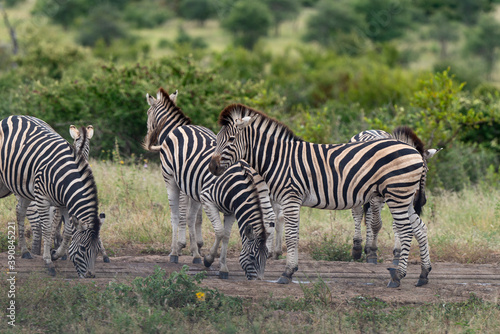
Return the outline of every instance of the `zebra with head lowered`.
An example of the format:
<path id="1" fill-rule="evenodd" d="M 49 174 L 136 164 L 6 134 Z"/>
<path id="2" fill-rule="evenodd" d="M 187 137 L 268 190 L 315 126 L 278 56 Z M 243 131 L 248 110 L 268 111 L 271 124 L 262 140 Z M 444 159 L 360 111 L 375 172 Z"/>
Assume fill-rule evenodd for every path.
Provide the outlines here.
<path id="1" fill-rule="evenodd" d="M 227 250 L 231 229 L 235 219 L 237 220 L 242 243 L 242 248 L 239 259 L 240 264 L 248 279 L 263 279 L 268 250 L 266 243 L 267 238 L 271 235 L 274 227 L 275 216 L 269 196 L 269 189 L 261 176 L 244 161 L 239 161 L 230 167 L 218 178 L 212 178 L 210 183 L 204 185 L 201 196 L 204 210 L 215 228 L 216 241 L 204 261 L 206 267 L 210 267 L 215 258 L 220 241 L 222 241 L 222 248 L 220 258 L 220 278 L 227 278 L 228 271 L 226 263 Z M 224 227 L 220 221 L 219 210 L 224 214 Z"/>
<path id="2" fill-rule="evenodd" d="M 361 207 L 352 208 L 352 213 L 355 223 L 355 234 L 353 240 L 353 245 L 352 254 L 354 259 L 360 259 L 362 250 L 361 223 L 364 215 L 366 226 L 366 236 L 365 253 L 367 256 L 367 262 L 377 264 L 377 252 L 378 248 L 377 244 L 378 234 L 381 229 L 382 225 L 381 211 L 383 207 L 384 203 L 383 199 L 378 196 L 374 196 L 370 201 Z M 392 135 L 382 130 L 365 130 L 353 136 L 349 142 L 369 141 L 382 139 L 393 138 Z M 393 230 L 395 241 L 393 252 L 393 264 L 398 265 L 401 252 L 401 244 L 399 238 L 398 231 L 395 224 L 393 224 Z M 429 149 L 424 152 L 424 162 L 427 169 L 427 161 L 436 153 L 441 149 Z M 425 192 L 423 195 L 422 206 L 426 203 Z M 416 211 L 419 216 L 421 212 Z M 418 210 L 418 207 L 414 209 Z"/>
<path id="3" fill-rule="evenodd" d="M 19 244 L 23 258 L 31 257 L 27 248 L 24 233 L 24 222 L 27 208 L 33 200 L 36 204 L 36 213 L 42 227 L 42 235 L 44 243 L 43 258 L 50 274 L 55 276 L 55 268 L 52 261 L 64 255 L 69 248 L 69 255 L 75 266 L 79 277 L 94 277 L 94 266 L 98 248 L 99 233 L 102 221 L 98 215 L 98 205 L 97 190 L 92 172 L 83 156 L 76 154 L 74 148 L 43 121 L 31 116 L 11 116 L 0 121 L 0 199 L 14 193 L 18 200 L 16 211 L 19 230 Z M 61 245 L 52 255 L 50 249 L 52 238 L 52 220 L 49 211 L 50 206 L 58 207 L 65 220 L 64 237 Z M 71 237 L 70 215 L 77 231 Z"/>
<path id="4" fill-rule="evenodd" d="M 248 162 L 265 180 L 270 190 L 271 198 L 281 204 L 285 218 L 285 234 L 287 250 L 287 262 L 285 270 L 277 283 L 291 283 L 293 273 L 298 270 L 298 249 L 299 215 L 301 206 L 332 210 L 349 209 L 363 205 L 375 196 L 382 196 L 388 205 L 400 235 L 402 247 L 401 259 L 398 268 L 390 268 L 391 280 L 388 287 L 396 287 L 400 285 L 400 280 L 406 276 L 408 256 L 413 234 L 419 242 L 421 261 L 421 273 L 417 286 L 426 284 L 431 267 L 428 245 L 426 227 L 413 209 L 413 200 L 420 206 L 420 198 L 414 198 L 416 191 L 423 192 L 425 168 L 423 157 L 423 143 L 411 132 L 399 132 L 395 135 L 398 140 L 393 139 L 333 145 L 325 145 L 310 143 L 296 137 L 288 127 L 260 112 L 240 104 L 234 104 L 225 108 L 220 114 L 219 123 L 222 127 L 217 136 L 217 144 L 208 169 L 215 175 L 220 175 L 233 163 L 242 159 Z"/>
<path id="5" fill-rule="evenodd" d="M 90 148 L 90 140 L 93 136 L 94 132 L 94 127 L 89 125 L 78 130 L 76 126 L 70 124 L 69 131 L 71 136 L 74 140 L 73 145 L 77 155 L 82 155 L 87 162 L 89 158 Z M 41 229 L 39 222 L 37 219 L 38 216 L 36 212 L 36 205 L 33 201 L 28 207 L 26 216 L 31 225 L 33 235 L 32 252 L 35 254 L 40 255 L 41 243 L 40 233 Z M 52 207 L 49 209 L 53 210 L 53 217 L 52 226 L 54 237 L 53 236 L 54 243 L 54 247 L 58 248 L 62 242 L 61 228 L 63 227 L 63 222 L 60 210 L 57 208 Z M 101 238 L 99 236 L 99 251 L 102 253 L 104 262 L 109 263 L 110 261 L 102 242 Z M 101 219 L 105 218 L 104 212 L 100 214 Z M 72 232 L 73 236 L 75 229 L 73 225 Z M 60 259 L 65 260 L 66 254 Z"/>
<path id="6" fill-rule="evenodd" d="M 151 107 L 148 111 L 148 132 L 144 141 L 144 148 L 150 151 L 160 152 L 162 168 L 162 174 L 167 187 L 169 204 L 171 208 L 171 217 L 174 228 L 181 218 L 179 214 L 179 195 L 181 191 L 189 197 L 189 215 L 193 216 L 197 214 L 202 203 L 214 227 L 216 234 L 216 241 L 209 254 L 205 258 L 204 264 L 209 267 L 213 262 L 220 240 L 222 243 L 220 277 L 227 278 L 228 272 L 225 260 L 230 229 L 235 219 L 233 210 L 237 210 L 240 217 L 239 222 L 243 245 L 249 237 L 248 230 L 245 226 L 257 226 L 259 221 L 254 218 L 260 216 L 262 220 L 266 215 L 261 215 L 262 206 L 255 205 L 245 213 L 244 208 L 239 208 L 238 201 L 242 201 L 246 198 L 260 198 L 255 194 L 241 193 L 241 184 L 238 179 L 224 178 L 219 181 L 208 170 L 208 164 L 215 146 L 215 135 L 208 129 L 200 126 L 190 125 L 190 120 L 170 98 L 167 92 L 161 89 L 156 100 L 147 95 L 148 101 Z M 244 268 L 248 277 L 253 277 L 252 271 L 259 273 L 263 271 L 267 249 L 254 245 L 260 245 L 262 241 L 266 239 L 259 230 L 254 230 L 252 234 L 255 240 L 252 247 L 243 247 L 242 251 L 251 253 L 240 255 L 240 259 L 245 258 L 245 263 L 254 263 Z M 217 189 L 230 189 L 227 187 L 238 185 L 240 192 L 233 194 L 238 196 L 231 201 L 231 197 L 216 193 Z M 220 222 L 219 209 L 224 213 L 224 229 Z M 191 241 L 191 250 L 196 255 L 198 250 Z M 248 186 L 248 173 L 242 172 L 241 176 L 246 175 L 246 183 Z M 188 223 L 194 219 L 187 218 Z M 179 123 L 183 126 L 174 126 Z M 177 246 L 173 243 L 172 247 Z"/>

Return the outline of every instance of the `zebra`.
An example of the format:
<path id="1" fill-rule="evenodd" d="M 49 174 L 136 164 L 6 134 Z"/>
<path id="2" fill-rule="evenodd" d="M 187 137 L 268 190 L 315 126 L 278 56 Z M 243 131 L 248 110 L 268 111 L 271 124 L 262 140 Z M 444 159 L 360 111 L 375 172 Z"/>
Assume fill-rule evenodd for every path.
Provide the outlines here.
<path id="1" fill-rule="evenodd" d="M 367 262 L 377 264 L 377 244 L 378 234 L 382 226 L 381 211 L 385 201 L 380 197 L 373 197 L 370 202 L 364 205 L 362 210 L 361 207 L 351 209 L 355 223 L 355 234 L 353 240 L 353 245 L 352 254 L 354 259 L 361 259 L 362 241 L 361 232 L 361 221 L 365 215 L 366 235 L 365 253 L 367 256 Z M 393 138 L 393 136 L 385 131 L 381 130 L 365 130 L 353 136 L 349 142 L 368 141 L 382 139 Z M 395 224 L 393 224 L 393 230 L 395 241 L 393 251 L 393 264 L 398 266 L 401 250 L 401 245 L 398 234 L 398 231 Z M 426 162 L 438 152 L 441 148 L 437 149 L 429 149 L 424 152 L 424 158 Z M 425 203 L 425 196 L 423 202 Z"/>
<path id="2" fill-rule="evenodd" d="M 76 126 L 70 124 L 69 132 L 74 141 L 73 146 L 77 155 L 81 154 L 88 162 L 90 149 L 90 139 L 93 137 L 94 129 L 93 125 L 89 125 L 78 130 Z M 36 208 L 36 205 L 33 201 L 28 207 L 26 216 L 31 225 L 33 235 L 32 252 L 35 254 L 40 255 L 41 243 L 39 222 L 36 218 L 37 216 L 35 212 Z M 58 248 L 62 241 L 61 229 L 63 225 L 62 217 L 59 209 L 51 207 L 53 211 L 53 227 L 52 227 L 54 235 L 53 239 L 55 248 Z M 111 262 L 108 256 L 100 238 L 99 239 L 99 250 L 102 254 L 103 258 L 103 262 L 107 263 Z M 64 261 L 66 258 L 66 254 L 60 258 Z M 102 218 L 105 219 L 105 214 L 102 213 Z M 75 229 L 72 229 L 72 234 L 74 233 Z"/>
<path id="3" fill-rule="evenodd" d="M 43 259 L 50 275 L 55 276 L 55 267 L 52 261 L 56 260 L 65 254 L 69 247 L 69 253 L 79 277 L 94 277 L 94 266 L 98 248 L 99 233 L 103 219 L 98 216 L 98 202 L 96 185 L 91 169 L 83 156 L 76 154 L 74 148 L 45 122 L 34 117 L 13 115 L 0 121 L 0 199 L 14 193 L 18 200 L 16 208 L 20 249 L 22 258 L 31 258 L 24 235 L 24 222 L 27 208 L 33 200 L 36 204 L 36 219 L 40 220 L 44 244 Z M 50 206 L 58 207 L 65 221 L 63 242 L 57 250 L 51 253 L 52 230 Z M 71 236 L 70 215 L 77 231 Z"/>
<path id="4" fill-rule="evenodd" d="M 197 210 L 195 217 L 192 210 L 187 209 L 196 206 L 188 196 L 181 190 L 177 198 L 170 200 L 170 205 L 173 209 L 171 213 L 172 233 L 172 240 L 170 258 L 170 262 L 177 264 L 180 252 L 186 245 L 186 220 L 187 218 L 190 235 L 190 249 L 193 256 L 193 263 L 201 263 L 201 258 L 200 254 L 203 243 L 201 230 L 202 218 L 202 214 L 201 205 Z M 156 137 L 156 131 L 161 131 L 164 135 L 181 126 L 191 124 L 191 120 L 181 112 L 179 108 L 172 108 L 177 105 L 178 90 L 169 95 L 162 87 L 157 91 L 157 97 L 155 98 L 147 93 L 146 98 L 149 108 L 147 112 L 148 118 L 147 125 L 148 133 L 142 146 L 147 150 L 151 150 L 149 140 L 156 140 L 148 135 L 154 132 Z M 161 123 L 156 123 L 158 119 Z M 186 216 L 189 211 L 189 217 Z"/>
<path id="5" fill-rule="evenodd" d="M 244 161 L 238 161 L 217 178 L 211 178 L 211 182 L 204 184 L 201 196 L 203 208 L 213 225 L 215 232 L 216 240 L 208 255 L 204 259 L 204 265 L 209 268 L 215 259 L 220 241 L 222 241 L 222 248 L 220 256 L 220 278 L 228 278 L 228 269 L 226 263 L 227 250 L 231 229 L 235 219 L 237 220 L 242 243 L 242 249 L 240 253 L 239 261 L 248 279 L 263 279 L 268 250 L 266 243 L 268 236 L 272 234 L 275 220 L 275 216 L 269 196 L 269 189 L 261 176 Z M 219 212 L 224 213 L 224 226 L 221 222 Z"/>
<path id="6" fill-rule="evenodd" d="M 241 104 L 233 104 L 228 106 L 220 113 L 219 122 L 221 129 L 217 135 L 217 144 L 209 166 L 209 171 L 215 175 L 221 175 L 230 165 L 239 160 L 244 160 L 262 176 L 268 185 L 272 199 L 282 205 L 285 218 L 285 234 L 287 250 L 287 262 L 284 272 L 277 282 L 283 284 L 290 283 L 293 275 L 298 269 L 298 239 L 300 206 L 306 206 L 323 209 L 348 209 L 362 205 L 375 196 L 383 196 L 391 212 L 399 232 L 402 246 L 401 258 L 398 268 L 389 268 L 391 279 L 388 286 L 392 288 L 400 286 L 400 280 L 406 276 L 408 255 L 413 234 L 419 242 L 421 262 L 421 272 L 417 287 L 428 283 L 428 275 L 431 269 L 426 227 L 412 206 L 415 200 L 417 208 L 421 207 L 422 196 L 414 197 L 418 189 L 422 195 L 426 170 L 423 156 L 423 144 L 409 128 L 396 129 L 394 134 L 397 139 L 389 139 L 365 142 L 330 145 L 309 143 L 299 138 L 285 125 L 256 110 Z"/>
<path id="7" fill-rule="evenodd" d="M 192 224 L 194 216 L 198 213 L 203 204 L 211 213 L 209 217 L 216 231 L 220 231 L 220 221 L 215 217 L 214 210 L 209 208 L 206 192 L 204 201 L 202 197 L 203 191 L 209 189 L 215 178 L 208 170 L 208 163 L 215 147 L 215 134 L 207 128 L 190 124 L 190 119 L 182 113 L 181 109 L 172 101 L 166 91 L 160 89 L 157 99 L 153 100 L 147 95 L 148 102 L 151 107 L 148 111 L 148 132 L 144 140 L 144 148 L 149 151 L 160 152 L 160 156 L 162 168 L 162 173 L 167 189 L 173 229 L 172 253 L 176 252 L 175 233 L 176 227 L 183 218 L 179 203 L 179 194 L 184 193 L 189 199 L 187 223 L 189 224 L 191 241 L 197 239 L 193 232 Z M 210 266 L 218 246 L 223 236 L 217 234 L 216 243 L 211 249 L 211 253 L 205 257 L 204 265 Z M 223 250 L 221 254 L 221 267 L 219 273 L 219 278 L 227 278 L 228 273 L 223 256 L 225 243 L 223 239 Z M 190 249 L 195 259 L 199 258 L 201 263 L 201 257 L 195 244 L 191 242 Z M 231 227 L 235 218 L 226 214 L 224 221 L 224 226 Z M 225 211 L 229 208 L 229 204 L 224 203 Z M 181 124 L 185 124 L 176 128 L 175 124 Z M 160 103 L 163 107 L 155 107 Z M 222 207 L 221 203 L 214 204 Z"/>

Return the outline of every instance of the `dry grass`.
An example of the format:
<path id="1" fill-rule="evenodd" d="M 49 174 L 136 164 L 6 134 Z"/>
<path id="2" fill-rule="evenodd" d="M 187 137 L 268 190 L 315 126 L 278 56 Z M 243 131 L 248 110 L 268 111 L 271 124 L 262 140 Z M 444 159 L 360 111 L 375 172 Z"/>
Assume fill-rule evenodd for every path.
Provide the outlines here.
<path id="1" fill-rule="evenodd" d="M 166 190 L 159 165 L 150 163 L 146 169 L 142 164 L 132 165 L 91 160 L 92 166 L 98 187 L 101 211 L 106 213 L 107 218 L 102 230 L 102 238 L 111 255 L 121 255 L 143 251 L 166 254 L 170 252 L 171 235 L 170 214 Z M 428 227 L 432 261 L 452 261 L 464 263 L 491 263 L 498 262 L 500 255 L 500 190 L 493 187 L 487 189 L 476 187 L 458 193 L 446 192 L 430 193 L 422 217 Z M 350 210 L 338 211 L 328 211 L 304 208 L 301 212 L 300 239 L 300 252 L 310 252 L 326 234 L 340 243 L 352 244 L 354 228 Z M 393 235 L 389 210 L 385 206 L 382 212 L 384 224 L 379 237 L 380 257 L 388 259 L 392 257 Z M 15 198 L 11 196 L 0 201 L 0 220 L 4 223 L 15 220 Z M 203 233 L 206 251 L 214 240 L 213 229 L 208 219 L 204 215 Z M 230 239 L 230 257 L 239 252 L 240 240 L 235 226 Z M 418 245 L 414 239 L 410 260 L 418 260 Z M 188 256 L 188 251 L 184 249 L 184 254 Z"/>

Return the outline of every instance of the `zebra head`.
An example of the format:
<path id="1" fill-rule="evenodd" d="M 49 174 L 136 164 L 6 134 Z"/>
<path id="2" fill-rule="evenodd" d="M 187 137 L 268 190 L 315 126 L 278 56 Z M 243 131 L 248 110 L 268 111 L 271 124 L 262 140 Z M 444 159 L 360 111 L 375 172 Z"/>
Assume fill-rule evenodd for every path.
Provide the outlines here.
<path id="1" fill-rule="evenodd" d="M 247 144 L 246 146 L 244 129 L 252 123 L 254 117 L 248 116 L 234 119 L 233 122 L 223 125 L 216 138 L 216 147 L 215 149 L 209 165 L 209 171 L 214 175 L 219 176 L 223 174 L 225 170 L 239 160 L 244 160 Z"/>
<path id="2" fill-rule="evenodd" d="M 247 225 L 244 230 L 242 237 L 242 249 L 239 258 L 239 262 L 245 273 L 248 280 L 263 279 L 268 252 L 266 245 L 266 239 L 255 235 L 252 226 Z"/>
<path id="3" fill-rule="evenodd" d="M 95 278 L 94 269 L 95 262 L 99 249 L 99 233 L 101 225 L 104 221 L 105 215 L 102 213 L 96 218 L 92 227 L 84 229 L 81 223 L 74 217 L 70 218 L 76 229 L 76 230 L 73 234 L 71 244 L 70 244 L 68 253 L 71 260 L 74 264 L 79 277 L 82 278 Z"/>

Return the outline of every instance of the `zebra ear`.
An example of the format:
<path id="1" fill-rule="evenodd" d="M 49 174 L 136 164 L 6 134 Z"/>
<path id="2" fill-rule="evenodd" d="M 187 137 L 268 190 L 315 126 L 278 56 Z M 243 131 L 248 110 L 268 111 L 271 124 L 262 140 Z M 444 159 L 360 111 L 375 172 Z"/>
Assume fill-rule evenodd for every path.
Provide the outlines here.
<path id="1" fill-rule="evenodd" d="M 237 127 L 237 128 L 242 129 L 248 126 L 254 118 L 250 116 L 246 116 L 241 119 L 236 119 L 235 123 Z"/>
<path id="2" fill-rule="evenodd" d="M 88 125 L 86 129 L 87 129 L 87 136 L 89 140 L 93 137 L 94 131 L 94 129 L 92 125 Z"/>
<path id="3" fill-rule="evenodd" d="M 74 125 L 70 125 L 69 130 L 70 134 L 73 139 L 76 139 L 80 137 L 80 135 L 79 131 Z"/>
<path id="4" fill-rule="evenodd" d="M 103 223 L 104 223 L 105 219 L 105 213 L 100 213 L 99 216 L 99 221 L 101 227 Z"/>
<path id="5" fill-rule="evenodd" d="M 147 93 L 146 96 L 148 104 L 151 106 L 155 105 L 157 101 L 155 98 L 151 96 Z M 159 92 L 158 94 L 160 94 Z"/>
<path id="6" fill-rule="evenodd" d="M 430 149 L 426 150 L 424 155 L 426 160 L 428 160 L 432 158 L 435 154 L 441 150 L 443 149 L 441 148 L 437 149 Z"/>
<path id="7" fill-rule="evenodd" d="M 169 96 L 171 100 L 175 105 L 176 103 L 178 94 L 178 90 L 176 90 L 175 93 L 170 94 L 170 96 Z"/>
<path id="8" fill-rule="evenodd" d="M 249 225 L 245 227 L 244 233 L 246 237 L 247 237 L 249 241 L 253 241 L 255 238 L 254 232 L 252 226 Z"/>

